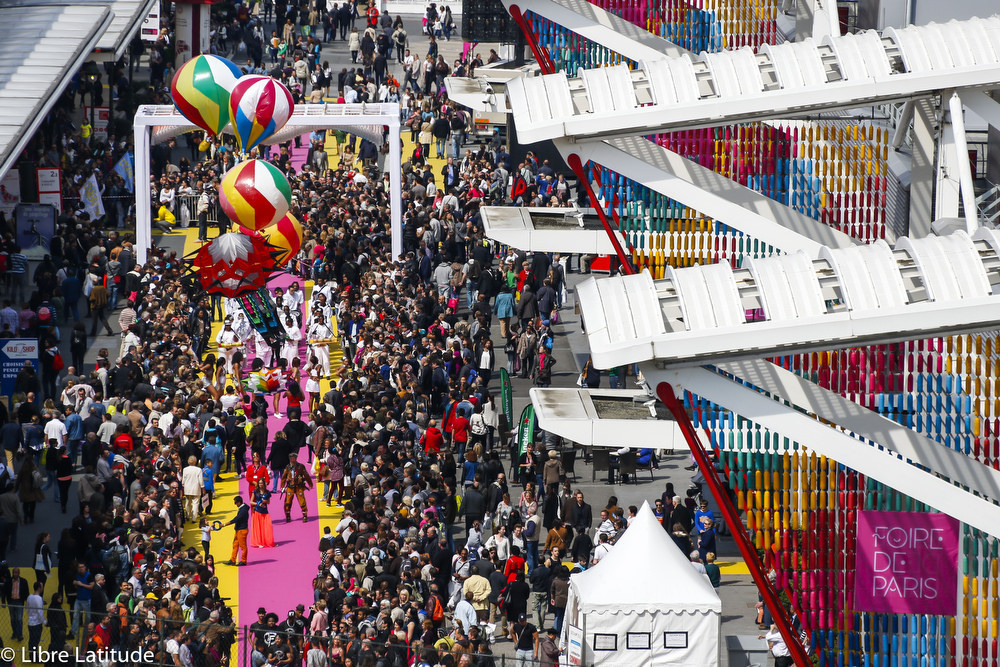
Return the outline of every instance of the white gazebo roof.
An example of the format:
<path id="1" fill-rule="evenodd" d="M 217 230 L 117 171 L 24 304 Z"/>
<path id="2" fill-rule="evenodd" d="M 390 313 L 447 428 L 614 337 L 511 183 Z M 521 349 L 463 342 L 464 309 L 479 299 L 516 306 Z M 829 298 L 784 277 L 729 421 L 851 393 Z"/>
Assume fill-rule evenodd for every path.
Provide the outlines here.
<path id="1" fill-rule="evenodd" d="M 712 613 L 721 614 L 721 601 L 708 579 L 693 568 L 688 559 L 675 545 L 649 508 L 648 502 L 644 502 L 633 522 L 608 554 L 595 566 L 581 573 L 572 575 L 571 583 L 576 589 L 582 613 L 659 611 L 680 614 Z"/>

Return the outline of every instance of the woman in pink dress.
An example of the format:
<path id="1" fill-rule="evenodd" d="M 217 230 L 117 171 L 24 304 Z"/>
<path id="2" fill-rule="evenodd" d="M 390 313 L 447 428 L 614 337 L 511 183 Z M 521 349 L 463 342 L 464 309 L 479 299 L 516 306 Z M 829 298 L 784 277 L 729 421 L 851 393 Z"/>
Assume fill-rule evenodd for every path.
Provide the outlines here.
<path id="1" fill-rule="evenodd" d="M 258 479 L 256 487 L 253 492 L 251 510 L 250 546 L 259 548 L 272 547 L 276 545 L 273 535 L 272 522 L 269 515 L 268 506 L 271 496 L 264 479 Z"/>

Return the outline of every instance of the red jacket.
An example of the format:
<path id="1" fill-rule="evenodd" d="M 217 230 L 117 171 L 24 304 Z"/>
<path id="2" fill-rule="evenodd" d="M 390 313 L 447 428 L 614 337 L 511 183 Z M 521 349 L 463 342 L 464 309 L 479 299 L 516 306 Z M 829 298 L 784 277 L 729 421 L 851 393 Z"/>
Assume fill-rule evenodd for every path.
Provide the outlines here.
<path id="1" fill-rule="evenodd" d="M 444 440 L 442 432 L 436 427 L 431 426 L 426 430 L 422 439 L 425 454 L 436 453 L 440 451 Z"/>
<path id="2" fill-rule="evenodd" d="M 115 448 L 125 452 L 130 452 L 133 448 L 133 441 L 131 436 L 126 433 L 121 433 L 116 436 L 113 442 Z"/>

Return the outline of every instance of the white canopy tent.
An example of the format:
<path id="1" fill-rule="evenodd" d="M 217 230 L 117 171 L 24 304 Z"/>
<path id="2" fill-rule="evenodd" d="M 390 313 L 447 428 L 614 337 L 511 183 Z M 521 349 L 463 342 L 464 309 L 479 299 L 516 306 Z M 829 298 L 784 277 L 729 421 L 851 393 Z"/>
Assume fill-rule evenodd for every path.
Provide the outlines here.
<path id="1" fill-rule="evenodd" d="M 706 577 L 696 572 L 656 519 L 645 502 L 631 525 L 611 551 L 594 567 L 571 577 L 562 640 L 564 646 L 571 639 L 572 625 L 582 631 L 582 664 L 604 667 L 648 667 L 652 666 L 711 667 L 719 664 L 721 613 L 721 601 Z M 565 664 L 571 664 L 571 647 L 564 655 Z"/>

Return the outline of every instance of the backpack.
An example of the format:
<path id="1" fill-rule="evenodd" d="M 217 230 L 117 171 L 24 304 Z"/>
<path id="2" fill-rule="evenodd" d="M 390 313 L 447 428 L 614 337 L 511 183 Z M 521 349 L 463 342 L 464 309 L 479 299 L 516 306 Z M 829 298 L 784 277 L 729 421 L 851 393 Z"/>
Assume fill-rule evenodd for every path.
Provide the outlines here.
<path id="1" fill-rule="evenodd" d="M 468 376 L 468 384 L 471 385 L 475 382 L 479 375 L 475 369 L 470 369 Z"/>
<path id="2" fill-rule="evenodd" d="M 433 608 L 432 612 L 431 617 L 433 621 L 442 621 L 444 618 L 444 612 L 443 607 L 441 603 L 440 598 L 437 594 L 433 594 L 431 598 L 433 602 Z"/>
<path id="3" fill-rule="evenodd" d="M 497 598 L 497 606 L 500 611 L 506 613 L 507 610 L 511 602 L 512 590 L 509 582 L 500 591 Z"/>
<path id="4" fill-rule="evenodd" d="M 481 273 L 481 269 L 480 264 L 476 259 L 471 259 L 469 262 L 470 268 L 468 277 L 473 280 L 477 280 Z"/>
<path id="5" fill-rule="evenodd" d="M 61 371 L 64 367 L 64 361 L 60 353 L 56 352 L 54 355 L 52 363 L 52 367 L 54 371 Z"/>

